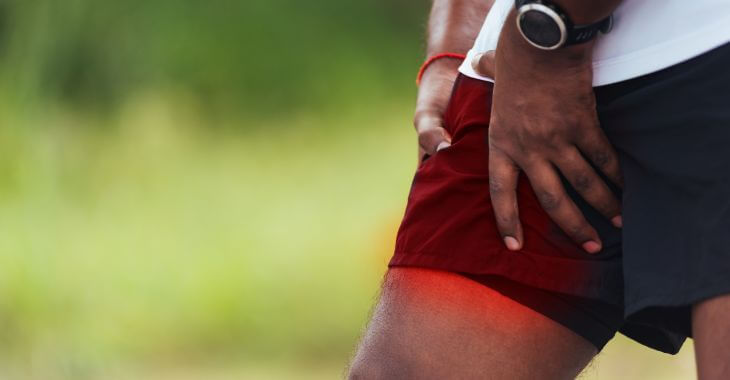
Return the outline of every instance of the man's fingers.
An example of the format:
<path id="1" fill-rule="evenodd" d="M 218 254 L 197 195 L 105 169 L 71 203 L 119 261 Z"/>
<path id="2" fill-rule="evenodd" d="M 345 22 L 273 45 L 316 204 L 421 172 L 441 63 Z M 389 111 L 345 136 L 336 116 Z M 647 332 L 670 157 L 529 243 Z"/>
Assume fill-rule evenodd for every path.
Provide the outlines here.
<path id="1" fill-rule="evenodd" d="M 495 60 L 495 51 L 494 50 L 483 53 L 480 53 L 476 55 L 472 61 L 472 67 L 475 71 L 477 73 L 482 76 L 494 79 L 496 71 Z"/>
<path id="2" fill-rule="evenodd" d="M 419 146 L 426 154 L 431 155 L 435 154 L 438 151 L 451 145 L 451 137 L 447 131 L 443 128 L 443 120 L 441 117 L 433 115 L 420 115 L 416 117 L 415 125 L 418 135 Z"/>
<path id="3" fill-rule="evenodd" d="M 418 138 L 419 140 L 419 145 L 427 155 L 433 155 L 439 151 L 450 146 L 450 137 L 444 128 L 440 127 L 435 127 L 419 132 Z"/>
<path id="4" fill-rule="evenodd" d="M 586 157 L 614 183 L 620 187 L 623 187 L 623 177 L 621 172 L 617 153 L 605 135 L 599 127 L 589 129 L 593 133 L 586 133 L 577 143 L 578 147 L 585 157 Z"/>
<path id="5" fill-rule="evenodd" d="M 489 155 L 489 184 L 491 201 L 494 211 L 498 229 L 507 248 L 513 251 L 521 250 L 523 244 L 523 233 L 519 218 L 519 214 L 516 191 L 519 177 L 519 168 L 505 155 L 495 149 L 491 149 Z"/>
<path id="6" fill-rule="evenodd" d="M 572 147 L 561 153 L 558 159 L 554 162 L 573 187 L 593 208 L 597 210 L 608 219 L 617 227 L 622 227 L 620 204 L 606 184 L 589 164 L 577 148 Z"/>
<path id="7" fill-rule="evenodd" d="M 562 183 L 553 166 L 547 162 L 542 162 L 524 168 L 534 191 L 543 209 L 559 227 L 588 253 L 598 253 L 602 248 L 601 241 L 596 231 L 587 221 L 578 208 L 566 193 Z"/>

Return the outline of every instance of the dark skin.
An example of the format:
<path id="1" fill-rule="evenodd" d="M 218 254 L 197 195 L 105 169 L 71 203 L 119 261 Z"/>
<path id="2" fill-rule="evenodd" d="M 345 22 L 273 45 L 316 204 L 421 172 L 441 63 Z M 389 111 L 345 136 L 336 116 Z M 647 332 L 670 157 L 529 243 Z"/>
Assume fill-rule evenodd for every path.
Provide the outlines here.
<path id="1" fill-rule="evenodd" d="M 692 325 L 698 374 L 698 379 L 705 380 L 720 380 L 730 378 L 730 347 L 727 343 L 730 339 L 730 295 L 724 295 L 696 304 L 693 309 L 692 320 Z"/>
<path id="2" fill-rule="evenodd" d="M 523 243 L 521 226 L 518 219 L 519 213 L 515 191 L 520 170 L 521 152 L 529 150 L 533 153 L 544 148 L 557 163 L 555 167 L 563 172 L 576 190 L 617 227 L 621 227 L 620 205 L 606 185 L 586 162 L 584 149 L 567 145 L 559 139 L 567 136 L 575 141 L 587 143 L 598 152 L 602 149 L 607 149 L 605 154 L 597 153 L 591 159 L 598 166 L 615 156 L 602 133 L 595 127 L 598 123 L 594 113 L 585 116 L 581 124 L 592 126 L 589 130 L 579 128 L 577 121 L 565 126 L 569 129 L 562 133 L 548 129 L 539 129 L 544 119 L 530 119 L 530 115 L 519 112 L 520 119 L 505 119 L 504 115 L 493 115 L 501 121 L 496 121 L 497 128 L 490 132 L 490 174 L 490 191 L 499 228 L 507 247 L 512 250 L 520 250 Z M 566 221 L 559 225 L 590 254 L 600 251 L 600 239 L 577 209 L 569 203 L 567 209 L 558 208 L 566 196 L 561 187 L 559 177 L 553 173 L 554 167 L 546 160 L 530 162 L 528 157 L 525 166 L 533 170 L 527 174 L 534 188 L 552 188 L 553 190 L 536 190 L 536 194 L 543 207 L 556 222 Z M 548 116 L 558 113 L 557 109 L 566 105 L 570 106 L 570 114 L 557 114 L 558 117 L 579 119 L 584 109 L 595 109 L 592 90 L 581 99 L 574 99 L 572 104 L 559 97 L 551 96 L 544 105 Z M 480 74 L 495 78 L 495 51 L 478 58 L 475 67 Z M 503 120 L 528 124 L 527 130 L 505 127 Z M 549 142 L 531 146 L 530 142 L 536 143 L 534 134 L 549 133 L 541 138 Z M 564 92 L 564 81 L 548 88 L 556 93 Z M 526 76 L 518 76 L 519 80 L 528 83 L 540 79 Z M 613 161 L 614 166 L 604 171 L 609 175 L 616 173 L 617 161 Z M 517 104 L 515 108 L 535 108 L 534 104 Z M 578 68 L 575 77 L 591 74 Z M 613 180 L 620 185 L 620 175 Z M 518 142 L 510 145 L 510 139 Z M 496 124 L 493 116 L 492 127 Z M 590 82 L 590 77 L 585 80 Z"/>
<path id="3" fill-rule="evenodd" d="M 499 230 L 507 247 L 512 250 L 521 250 L 524 241 L 516 194 L 518 175 L 524 170 L 544 209 L 563 230 L 589 253 L 598 253 L 602 248 L 600 237 L 566 193 L 559 179 L 558 170 L 569 180 L 574 188 L 596 209 L 613 222 L 614 226 L 621 227 L 620 204 L 589 163 L 594 165 L 619 186 L 622 182 L 617 156 L 598 124 L 592 85 L 592 42 L 548 52 L 531 47 L 520 35 L 514 22 L 505 22 L 496 53 L 484 54 L 476 64 L 477 70 L 487 76 L 500 78 L 495 84 L 490 131 L 490 193 Z M 421 84 L 415 122 L 422 152 L 433 154 L 450 143 L 450 138 L 440 126 L 442 113 L 448 101 L 448 95 L 454 74 L 443 74 L 458 66 L 453 62 L 438 62 L 449 69 L 430 67 L 426 74 L 438 78 Z M 607 17 L 621 1 L 605 0 L 592 2 L 574 1 L 558 2 L 577 23 L 591 23 Z M 433 49 L 429 44 L 429 54 L 455 50 Z M 455 45 L 464 51 L 469 48 L 462 45 Z M 515 20 L 514 11 L 507 20 Z"/>
<path id="4" fill-rule="evenodd" d="M 516 190 L 519 172 L 523 171 L 528 178 L 543 208 L 560 227 L 589 253 L 596 253 L 603 249 L 598 235 L 566 193 L 560 180 L 559 172 L 563 174 L 583 198 L 617 226 L 621 227 L 620 204 L 589 163 L 594 165 L 616 184 L 621 184 L 621 175 L 617 155 L 599 126 L 592 84 L 592 42 L 551 51 L 542 51 L 528 44 L 520 34 L 514 22 L 507 22 L 502 30 L 495 58 L 495 72 L 496 78 L 489 135 L 490 141 L 490 191 L 499 229 L 508 248 L 517 251 L 523 246 L 523 233 L 519 218 Z M 597 12 L 590 17 L 591 22 L 604 18 L 604 14 Z M 514 10 L 507 20 L 514 20 L 517 14 Z M 616 5 L 617 1 L 605 1 Z"/>
<path id="5" fill-rule="evenodd" d="M 454 59 L 442 59 L 433 63 L 424 74 L 420 85 L 414 119 L 414 125 L 418 133 L 419 147 L 419 160 L 426 154 L 434 155 L 436 151 L 449 146 L 451 138 L 443 127 L 443 116 L 449 100 L 451 89 L 458 74 L 458 69 L 460 62 Z M 432 7 L 429 25 L 427 55 L 432 56 L 445 52 L 461 53 L 465 54 L 473 46 L 475 39 L 488 11 L 492 7 L 493 0 L 486 1 L 466 0 L 435 0 Z"/>

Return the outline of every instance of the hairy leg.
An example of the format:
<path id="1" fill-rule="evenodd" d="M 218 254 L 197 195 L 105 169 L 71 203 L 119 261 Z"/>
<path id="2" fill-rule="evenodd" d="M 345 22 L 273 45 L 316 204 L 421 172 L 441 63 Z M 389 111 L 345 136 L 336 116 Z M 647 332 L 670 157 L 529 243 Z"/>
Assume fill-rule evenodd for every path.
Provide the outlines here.
<path id="1" fill-rule="evenodd" d="M 730 294 L 702 302 L 694 306 L 693 310 L 692 325 L 699 380 L 730 379 L 730 331 Z"/>
<path id="2" fill-rule="evenodd" d="M 593 345 L 567 328 L 479 283 L 453 273 L 413 268 L 394 268 L 387 275 L 379 302 L 351 366 L 349 379 L 571 379 L 576 377 L 598 352 Z"/>

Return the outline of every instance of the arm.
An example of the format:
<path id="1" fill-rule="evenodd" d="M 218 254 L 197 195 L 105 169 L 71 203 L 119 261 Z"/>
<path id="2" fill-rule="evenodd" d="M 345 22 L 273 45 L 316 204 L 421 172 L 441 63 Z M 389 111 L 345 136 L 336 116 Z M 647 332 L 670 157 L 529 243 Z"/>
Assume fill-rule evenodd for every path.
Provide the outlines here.
<path id="1" fill-rule="evenodd" d="M 599 126 L 592 86 L 592 59 L 593 41 L 552 51 L 544 51 L 530 46 L 520 35 L 515 23 L 516 13 L 514 9 L 503 28 L 496 53 L 496 79 L 489 136 L 490 142 L 490 191 L 499 229 L 509 249 L 518 250 L 524 245 L 515 191 L 520 171 L 524 171 L 544 209 L 561 228 L 588 252 L 597 254 L 602 248 L 600 238 L 565 192 L 558 171 L 565 177 L 582 197 L 617 226 L 621 226 L 620 205 L 604 182 L 589 163 L 589 161 L 612 181 L 620 185 L 621 178 L 617 156 Z M 555 0 L 576 23 L 591 23 L 607 17 L 621 0 Z"/>
<path id="2" fill-rule="evenodd" d="M 466 53 L 472 46 L 489 10 L 494 0 L 434 0 L 428 25 L 427 56 L 432 56 L 443 52 Z M 442 59 L 433 63 L 424 74 L 419 89 L 414 119 L 414 124 L 419 136 L 420 156 L 424 153 L 432 154 L 450 143 L 450 137 L 442 126 L 444 112 L 447 106 L 452 86 L 457 76 L 460 62 L 452 59 Z"/>

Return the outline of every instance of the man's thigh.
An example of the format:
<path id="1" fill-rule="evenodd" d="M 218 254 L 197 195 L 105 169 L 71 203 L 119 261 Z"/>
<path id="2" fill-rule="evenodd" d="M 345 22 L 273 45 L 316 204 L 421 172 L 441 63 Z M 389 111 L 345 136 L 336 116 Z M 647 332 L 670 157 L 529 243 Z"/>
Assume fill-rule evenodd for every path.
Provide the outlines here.
<path id="1" fill-rule="evenodd" d="M 413 268 L 393 268 L 387 274 L 379 301 L 351 366 L 349 377 L 353 379 L 447 379 L 457 378 L 504 379 L 566 379 L 576 377 L 597 353 L 596 348 L 586 340 L 561 325 L 481 284 L 454 273 Z"/>
<path id="2" fill-rule="evenodd" d="M 703 380 L 726 379 L 730 378 L 730 347 L 728 343 L 730 339 L 730 295 L 724 295 L 699 303 L 693 308 L 692 325 L 699 379 Z"/>

